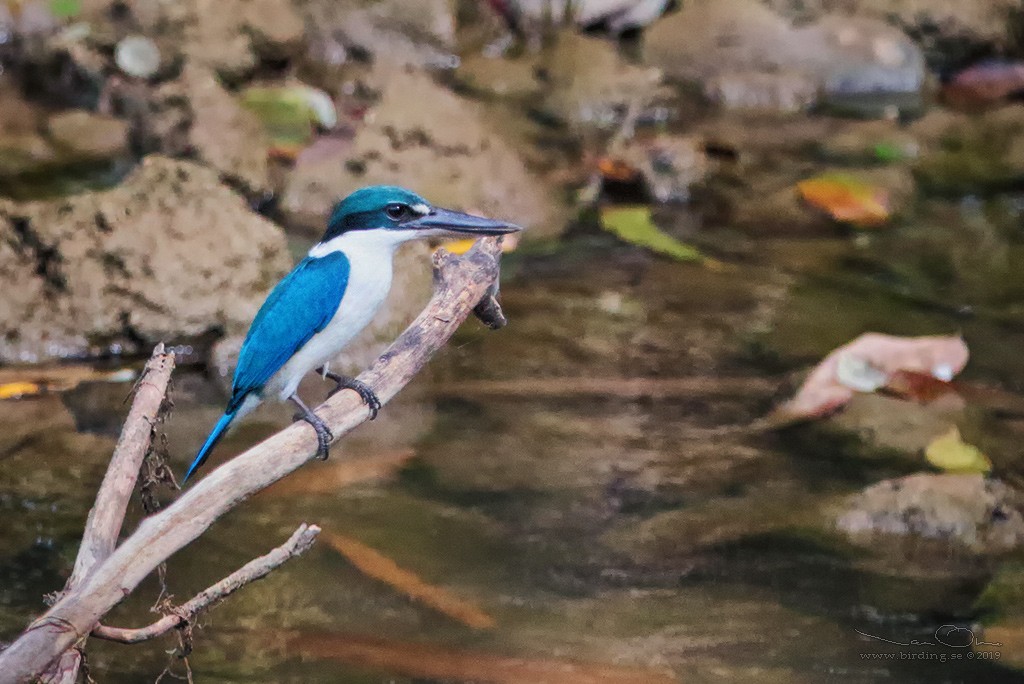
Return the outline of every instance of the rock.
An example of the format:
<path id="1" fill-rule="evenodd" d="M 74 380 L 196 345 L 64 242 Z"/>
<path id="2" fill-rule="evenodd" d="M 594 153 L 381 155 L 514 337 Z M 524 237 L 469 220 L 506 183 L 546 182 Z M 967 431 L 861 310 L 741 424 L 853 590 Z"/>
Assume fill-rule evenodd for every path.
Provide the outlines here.
<path id="1" fill-rule="evenodd" d="M 187 150 L 163 149 L 178 154 L 194 150 L 198 158 L 234 182 L 240 183 L 253 192 L 266 192 L 270 186 L 267 161 L 270 142 L 262 124 L 254 114 L 243 107 L 236 98 L 224 89 L 210 70 L 187 63 L 178 80 L 161 88 L 160 97 L 171 104 L 171 108 L 183 105 L 188 108 L 190 122 L 186 139 Z"/>
<path id="2" fill-rule="evenodd" d="M 618 54 L 614 45 L 608 41 L 571 32 L 562 32 L 554 46 L 540 62 L 546 77 L 546 95 L 544 107 L 551 114 L 575 127 L 609 127 L 615 124 L 630 105 L 642 107 L 651 103 L 659 93 L 661 74 L 658 69 L 641 68 L 625 63 Z"/>
<path id="3" fill-rule="evenodd" d="M 639 170 L 649 193 L 659 202 L 686 202 L 690 196 L 690 186 L 702 179 L 707 174 L 708 164 L 702 140 L 694 136 L 660 135 L 651 140 L 634 139 L 626 144 L 620 156 L 631 167 Z"/>
<path id="4" fill-rule="evenodd" d="M 853 19 L 827 15 L 811 25 L 797 27 L 755 0 L 698 0 L 686 4 L 683 10 L 656 23 L 644 36 L 644 61 L 663 69 L 670 77 L 700 83 L 710 98 L 726 106 L 765 108 L 792 111 L 812 102 L 814 90 L 828 96 L 917 93 L 924 84 L 924 59 L 919 49 L 905 34 L 877 19 Z"/>
<path id="5" fill-rule="evenodd" d="M 161 64 L 161 54 L 157 45 L 151 40 L 143 36 L 129 36 L 119 41 L 115 49 L 115 62 L 120 70 L 130 76 L 140 78 L 150 78 L 158 72 Z"/>
<path id="6" fill-rule="evenodd" d="M 818 85 L 811 77 L 798 73 L 767 73 L 748 70 L 716 74 L 705 81 L 703 90 L 705 97 L 712 102 L 728 109 L 749 110 L 763 110 L 790 113 L 802 111 L 808 108 L 817 100 Z"/>
<path id="7" fill-rule="evenodd" d="M 289 265 L 284 237 L 276 227 L 248 210 L 243 199 L 219 181 L 216 172 L 189 162 L 151 156 L 116 189 L 51 201 L 19 203 L 0 200 L 0 273 L 5 281 L 20 283 L 0 303 L 0 360 L 7 362 L 37 362 L 47 359 L 98 354 L 116 345 L 127 351 L 143 351 L 157 341 L 173 342 L 219 328 L 236 334 L 245 330 L 270 287 Z"/>
<path id="8" fill-rule="evenodd" d="M 752 0 L 697 0 L 687 3 L 681 11 L 668 15 L 653 25 L 645 32 L 643 40 L 644 62 L 662 68 L 669 77 L 702 82 L 722 73 L 747 71 L 772 73 L 781 71 L 791 52 L 788 42 L 792 37 L 793 28 L 785 19 Z"/>
<path id="9" fill-rule="evenodd" d="M 999 553 L 1019 547 L 1024 541 L 1024 518 L 1021 514 L 1022 496 L 999 480 L 985 479 L 981 474 L 917 474 L 875 484 L 854 497 L 836 521 L 837 528 L 856 541 L 865 542 L 877 535 L 912 536 L 955 543 L 975 553 Z"/>
<path id="10" fill-rule="evenodd" d="M 551 236 L 561 229 L 557 206 L 547 188 L 529 173 L 516 151 L 485 123 L 481 107 L 442 88 L 424 74 L 396 71 L 382 78 L 383 90 L 379 104 L 368 112 L 363 125 L 356 133 L 351 150 L 342 147 L 336 156 L 296 167 L 288 178 L 280 206 L 292 222 L 310 227 L 319 233 L 332 205 L 354 189 L 373 183 L 396 183 L 410 187 L 438 205 L 469 209 L 488 215 L 506 217 L 528 228 L 527 237 Z"/>
<path id="11" fill-rule="evenodd" d="M 492 57 L 481 54 L 467 56 L 460 64 L 455 75 L 461 85 L 477 93 L 493 97 L 527 101 L 531 101 L 539 95 L 541 87 L 536 75 L 537 61 L 530 56 L 515 58 Z"/>
<path id="12" fill-rule="evenodd" d="M 1001 52 L 1017 43 L 1019 39 L 1014 35 L 1013 13 L 1021 10 L 1018 0 L 991 0 L 967 3 L 956 0 L 848 0 L 838 3 L 833 0 L 760 0 L 766 5 L 790 19 L 806 23 L 838 9 L 856 16 L 888 21 L 920 40 L 930 64 L 943 70 L 978 55 Z"/>
<path id="13" fill-rule="evenodd" d="M 282 59 L 295 55 L 301 48 L 305 31 L 303 18 L 288 0 L 189 0 L 179 8 L 167 7 L 164 12 L 178 12 L 183 26 L 183 53 L 192 62 L 213 69 L 222 77 L 232 81 L 243 78 L 254 70 L 259 58 Z"/>
<path id="14" fill-rule="evenodd" d="M 922 156 L 914 170 L 919 181 L 926 190 L 937 193 L 959 196 L 972 193 L 990 193 L 1016 187 L 1024 176 L 1024 151 L 1020 142 L 1024 133 L 1024 105 L 1014 104 L 977 116 L 970 116 L 942 111 L 931 113 L 911 126 L 909 130 L 921 140 Z"/>
<path id="15" fill-rule="evenodd" d="M 194 64 L 214 70 L 220 76 L 230 81 L 240 80 L 252 73 L 258 64 L 250 36 L 241 30 L 237 2 L 223 2 L 219 0 L 194 0 L 188 7 L 191 11 L 184 31 L 182 51 L 187 60 Z"/>
<path id="16" fill-rule="evenodd" d="M 811 52 L 800 56 L 814 74 L 821 78 L 824 92 L 829 95 L 857 95 L 875 93 L 915 93 L 922 88 L 924 80 L 924 58 L 918 46 L 903 32 L 875 19 L 857 19 L 828 15 L 806 29 L 798 29 L 799 38 L 811 43 L 819 39 L 825 44 L 819 62 Z"/>
<path id="17" fill-rule="evenodd" d="M 58 158 L 57 153 L 49 143 L 40 136 L 31 134 L 4 135 L 0 140 L 0 178 L 9 178 L 25 174 L 40 172 L 56 163 Z"/>
<path id="18" fill-rule="evenodd" d="M 312 31 L 310 38 L 310 56 L 314 62 L 333 68 L 346 60 L 350 53 L 368 55 L 376 60 L 396 65 L 448 69 L 454 68 L 460 63 L 455 53 L 455 9 L 452 0 L 423 0 L 413 3 L 400 0 L 302 0 L 301 10 Z"/>
<path id="19" fill-rule="evenodd" d="M 73 157 L 89 160 L 98 160 L 109 159 L 125 154 L 128 149 L 128 141 L 129 125 L 123 120 L 83 110 L 72 110 L 51 116 L 47 122 L 48 132 L 52 142 Z"/>
<path id="20" fill-rule="evenodd" d="M 242 11 L 241 22 L 244 29 L 252 34 L 253 44 L 258 54 L 264 57 L 277 59 L 284 58 L 297 53 L 301 46 L 305 36 L 305 25 L 302 17 L 289 2 L 281 0 L 248 0 L 237 6 Z"/>

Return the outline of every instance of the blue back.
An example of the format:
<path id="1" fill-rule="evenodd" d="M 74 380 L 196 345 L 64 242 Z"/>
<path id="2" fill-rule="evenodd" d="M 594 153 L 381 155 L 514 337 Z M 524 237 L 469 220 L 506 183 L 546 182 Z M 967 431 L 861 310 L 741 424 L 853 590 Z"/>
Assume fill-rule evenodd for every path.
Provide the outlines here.
<path id="1" fill-rule="evenodd" d="M 346 289 L 350 270 L 348 258 L 340 251 L 318 258 L 305 257 L 273 290 L 259 311 L 250 328 L 241 349 L 233 381 L 232 396 L 226 412 L 234 413 L 249 393 L 260 390 L 270 379 L 300 348 L 327 325 L 337 311 Z"/>

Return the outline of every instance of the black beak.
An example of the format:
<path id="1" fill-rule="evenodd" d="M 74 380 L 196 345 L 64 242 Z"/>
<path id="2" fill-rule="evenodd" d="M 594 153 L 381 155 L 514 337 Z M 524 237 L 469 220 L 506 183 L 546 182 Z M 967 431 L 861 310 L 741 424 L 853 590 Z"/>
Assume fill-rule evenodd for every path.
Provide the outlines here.
<path id="1" fill-rule="evenodd" d="M 405 223 L 402 227 L 427 231 L 436 231 L 454 236 L 490 236 L 501 235 L 520 231 L 523 229 L 516 225 L 450 210 L 438 208 L 432 208 L 429 214 Z"/>

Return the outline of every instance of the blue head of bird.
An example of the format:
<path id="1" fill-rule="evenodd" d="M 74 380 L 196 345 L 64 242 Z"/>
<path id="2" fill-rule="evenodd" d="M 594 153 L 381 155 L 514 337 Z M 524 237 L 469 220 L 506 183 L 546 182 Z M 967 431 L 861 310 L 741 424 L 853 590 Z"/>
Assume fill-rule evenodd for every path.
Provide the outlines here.
<path id="1" fill-rule="evenodd" d="M 393 247 L 411 240 L 433 238 L 462 238 L 501 235 L 522 230 L 513 224 L 433 206 L 418 194 L 401 187 L 377 185 L 355 191 L 336 204 L 329 218 L 327 228 L 319 244 L 325 246 L 342 237 L 361 242 Z"/>

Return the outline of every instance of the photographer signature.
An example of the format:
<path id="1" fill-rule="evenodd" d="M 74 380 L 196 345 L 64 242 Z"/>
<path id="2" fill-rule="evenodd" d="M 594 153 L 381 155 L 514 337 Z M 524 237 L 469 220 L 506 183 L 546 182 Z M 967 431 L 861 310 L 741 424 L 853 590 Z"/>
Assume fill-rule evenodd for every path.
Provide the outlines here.
<path id="1" fill-rule="evenodd" d="M 987 646 L 1000 647 L 1004 645 L 999 642 L 990 642 L 978 640 L 973 631 L 965 627 L 959 627 L 955 625 L 947 624 L 941 626 L 935 630 L 935 642 L 912 639 L 908 642 L 900 642 L 869 634 L 855 629 L 857 633 L 865 637 L 900 646 L 937 646 L 941 645 L 953 648 L 965 648 L 973 646 Z"/>

